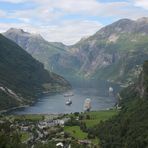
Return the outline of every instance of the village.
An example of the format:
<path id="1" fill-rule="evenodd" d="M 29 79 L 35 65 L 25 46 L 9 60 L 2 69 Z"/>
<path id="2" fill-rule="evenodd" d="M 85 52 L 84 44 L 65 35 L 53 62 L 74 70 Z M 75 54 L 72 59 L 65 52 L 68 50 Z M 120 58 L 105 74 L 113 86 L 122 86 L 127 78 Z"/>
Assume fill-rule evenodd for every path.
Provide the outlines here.
<path id="1" fill-rule="evenodd" d="M 62 132 L 62 128 L 67 121 L 71 119 L 67 117 L 63 117 L 63 115 L 59 114 L 60 115 L 53 114 L 49 114 L 51 115 L 19 115 L 13 116 L 13 115 L 5 117 L 1 117 L 0 124 L 5 124 L 5 122 L 9 122 L 11 123 L 10 126 L 11 128 L 15 128 L 20 134 L 21 132 L 21 137 L 22 143 L 24 143 L 29 145 L 34 148 L 34 144 L 38 142 L 45 143 L 50 139 L 55 141 L 55 142 L 59 140 L 55 138 L 52 139 L 52 137 L 55 137 L 59 135 L 64 135 L 64 132 Z"/>
<path id="2" fill-rule="evenodd" d="M 24 144 L 28 145 L 28 147 L 35 148 L 38 143 L 44 144 L 48 143 L 52 143 L 55 147 L 70 148 L 74 146 L 72 145 L 78 145 L 78 147 L 86 147 L 97 148 L 99 142 L 97 138 L 90 135 L 89 132 L 91 128 L 92 127 L 98 124 L 100 121 L 105 120 L 111 117 L 116 114 L 117 114 L 117 110 L 107 110 L 105 111 L 100 111 L 83 113 L 75 112 L 77 113 L 65 114 L 49 114 L 41 115 L 43 114 L 29 115 L 9 115 L 5 116 L 1 115 L 0 121 L 0 125 L 9 122 L 10 124 L 10 129 L 14 129 L 15 130 L 20 134 L 21 142 Z"/>

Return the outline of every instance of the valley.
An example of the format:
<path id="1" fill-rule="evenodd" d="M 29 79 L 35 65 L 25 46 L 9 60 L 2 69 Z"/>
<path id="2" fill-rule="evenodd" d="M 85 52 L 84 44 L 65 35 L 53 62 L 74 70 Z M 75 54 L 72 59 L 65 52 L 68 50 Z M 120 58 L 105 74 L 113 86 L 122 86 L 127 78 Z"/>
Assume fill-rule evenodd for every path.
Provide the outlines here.
<path id="1" fill-rule="evenodd" d="M 137 79 L 140 73 L 143 62 L 148 59 L 148 48 L 147 50 L 148 34 L 147 30 L 148 28 L 148 18 L 144 17 L 136 20 L 122 19 L 115 22 L 102 28 L 93 35 L 81 40 L 75 44 L 70 46 L 67 46 L 61 43 L 53 42 L 48 42 L 44 38 L 37 34 L 33 34 L 26 32 L 21 29 L 12 28 L 2 34 L 8 38 L 15 42 L 19 45 L 35 58 L 44 64 L 45 68 L 51 71 L 63 76 L 75 86 L 79 86 L 79 82 L 84 83 L 89 82 L 93 80 L 107 80 L 111 82 L 120 84 L 128 86 L 131 83 Z"/>
<path id="2" fill-rule="evenodd" d="M 0 114 L 0 147 L 5 148 L 55 148 L 53 147 L 75 148 L 147 148 L 148 144 L 148 61 L 148 18 L 144 17 L 136 20 L 126 19 L 121 19 L 113 23 L 102 28 L 91 36 L 82 39 L 73 45 L 65 45 L 59 42 L 51 42 L 47 41 L 40 35 L 27 32 L 22 29 L 11 28 L 0 36 Z M 84 101 L 89 100 L 90 107 L 84 110 Z M 65 93 L 69 92 L 73 92 L 71 96 L 65 97 Z M 66 105 L 67 100 L 72 101 Z"/>

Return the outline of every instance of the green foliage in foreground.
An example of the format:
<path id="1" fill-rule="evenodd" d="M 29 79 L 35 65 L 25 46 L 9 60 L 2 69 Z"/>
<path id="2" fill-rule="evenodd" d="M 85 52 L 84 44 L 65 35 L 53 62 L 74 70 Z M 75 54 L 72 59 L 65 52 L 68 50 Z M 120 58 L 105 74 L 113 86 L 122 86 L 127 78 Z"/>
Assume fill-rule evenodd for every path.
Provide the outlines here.
<path id="1" fill-rule="evenodd" d="M 124 98 L 121 103 L 122 105 L 122 109 L 118 116 L 106 121 L 107 122 L 102 122 L 91 131 L 91 134 L 93 134 L 99 138 L 101 142 L 100 143 L 103 148 L 147 148 L 148 146 L 148 94 L 147 88 L 148 82 L 147 80 L 148 76 L 148 62 L 145 62 L 143 69 L 143 73 L 141 75 L 138 83 L 124 90 L 120 95 Z M 144 91 L 145 92 L 141 93 L 143 89 Z M 139 97 L 141 96 L 142 98 Z"/>
<path id="2" fill-rule="evenodd" d="M 48 141 L 50 142 L 48 142 L 44 144 L 40 142 L 37 142 L 34 147 L 37 148 L 56 148 L 56 143 L 52 142 Z"/>
<path id="3" fill-rule="evenodd" d="M 145 91 L 145 96 L 143 97 L 147 97 L 148 95 L 148 61 L 146 61 L 143 66 L 143 69 L 144 73 L 143 71 L 144 75 L 144 79 Z"/>
<path id="4" fill-rule="evenodd" d="M 100 121 L 104 121 L 111 118 L 116 115 L 117 115 L 118 111 L 116 110 L 104 110 L 102 111 L 98 111 L 90 112 L 86 113 L 85 117 L 87 118 L 83 120 L 82 121 L 87 124 L 85 125 L 88 127 L 92 127 L 100 123 Z"/>
<path id="5" fill-rule="evenodd" d="M 20 136 L 21 137 L 19 133 L 15 128 L 11 128 L 10 125 L 12 125 L 8 122 L 7 122 L 3 124 L 0 124 L 0 148 L 17 148 L 21 147 L 22 148 L 26 148 L 25 144 L 22 144 L 21 140 Z"/>
<path id="6" fill-rule="evenodd" d="M 128 107 L 123 109 L 119 114 L 119 115 L 111 120 L 109 120 L 100 124 L 96 129 L 96 135 L 100 138 L 102 147 L 105 148 L 117 148 L 121 147 L 130 148 L 146 148 L 148 145 L 148 101 L 146 100 L 142 100 L 138 99 L 135 101 L 130 103 Z"/>

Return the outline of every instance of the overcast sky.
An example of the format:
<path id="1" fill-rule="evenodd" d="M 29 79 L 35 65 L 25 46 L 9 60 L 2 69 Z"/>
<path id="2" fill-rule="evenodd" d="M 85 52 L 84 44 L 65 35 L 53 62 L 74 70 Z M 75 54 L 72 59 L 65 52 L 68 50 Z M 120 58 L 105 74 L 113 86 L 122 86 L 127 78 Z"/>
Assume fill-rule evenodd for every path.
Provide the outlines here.
<path id="1" fill-rule="evenodd" d="M 148 17 L 148 0 L 0 0 L 0 32 L 3 32 L 12 27 L 15 28 L 21 28 L 28 32 L 41 34 L 45 39 L 49 41 L 53 41 L 62 42 L 69 45 L 74 43 L 78 41 L 82 38 L 93 34 L 101 28 L 101 27 L 111 23 L 119 19 L 124 18 L 136 19 L 142 17 Z"/>

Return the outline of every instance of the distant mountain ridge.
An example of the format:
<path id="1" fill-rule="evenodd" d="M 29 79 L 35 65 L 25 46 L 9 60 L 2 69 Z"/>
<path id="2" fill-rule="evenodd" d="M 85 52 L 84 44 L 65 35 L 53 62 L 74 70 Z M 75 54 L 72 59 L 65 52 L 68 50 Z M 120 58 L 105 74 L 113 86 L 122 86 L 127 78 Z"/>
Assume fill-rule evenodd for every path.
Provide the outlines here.
<path id="1" fill-rule="evenodd" d="M 17 33 L 19 32 L 11 29 L 4 33 L 5 36 L 14 41 L 22 47 L 37 59 L 43 63 L 47 69 L 56 72 L 69 79 L 73 79 L 78 78 L 78 80 L 82 78 L 87 80 L 96 79 L 104 79 L 110 81 L 131 84 L 132 80 L 137 79 L 139 74 L 141 71 L 143 62 L 148 59 L 148 18 L 144 17 L 137 20 L 122 19 L 107 26 L 101 29 L 93 35 L 85 39 L 81 40 L 76 44 L 71 46 L 67 46 L 60 43 L 54 43 L 45 41 L 42 37 L 36 38 L 31 34 L 29 34 L 29 40 L 26 36 L 27 33 Z"/>
<path id="2" fill-rule="evenodd" d="M 15 42 L 24 49 L 35 58 L 41 62 L 44 63 L 46 69 L 53 71 L 63 76 L 67 76 L 68 73 L 68 76 L 75 73 L 75 69 L 79 66 L 76 65 L 79 65 L 79 59 L 77 59 L 77 57 L 70 52 L 68 50 L 68 46 L 64 45 L 63 43 L 55 42 L 48 42 L 45 40 L 39 35 L 31 34 L 26 32 L 21 29 L 10 28 L 8 31 L 3 34 L 6 37 L 10 39 Z"/>
<path id="3" fill-rule="evenodd" d="M 93 77 L 97 79 L 99 78 L 117 82 L 132 82 L 131 78 L 133 77 L 137 77 L 141 70 L 141 65 L 142 65 L 144 61 L 148 59 L 148 50 L 147 46 L 148 40 L 148 18 L 142 18 L 135 21 L 127 19 L 122 19 L 116 22 L 101 29 L 95 34 L 84 40 L 82 40 L 71 47 L 70 51 L 71 50 L 78 56 L 81 61 L 82 64 L 79 73 L 83 74 L 84 76 L 88 78 L 92 78 Z"/>
<path id="4" fill-rule="evenodd" d="M 45 71 L 43 64 L 32 58 L 32 56 L 30 55 L 15 43 L 0 34 L 0 110 L 4 109 L 8 109 L 13 107 L 17 107 L 21 105 L 26 105 L 31 103 L 37 99 L 37 96 L 43 92 L 54 92 L 63 91 L 69 89 L 70 87 L 69 83 L 61 77 L 53 73 L 49 73 L 46 69 Z"/>

